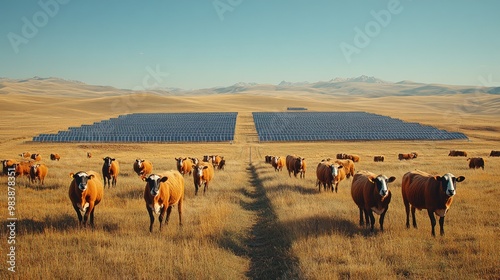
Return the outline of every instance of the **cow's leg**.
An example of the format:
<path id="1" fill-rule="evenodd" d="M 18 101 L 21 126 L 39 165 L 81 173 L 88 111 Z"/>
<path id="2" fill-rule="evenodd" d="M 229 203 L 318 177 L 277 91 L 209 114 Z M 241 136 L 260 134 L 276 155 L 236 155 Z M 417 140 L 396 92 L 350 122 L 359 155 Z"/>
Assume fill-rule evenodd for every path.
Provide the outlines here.
<path id="1" fill-rule="evenodd" d="M 359 225 L 362 226 L 364 225 L 364 212 L 363 208 L 359 207 Z"/>
<path id="2" fill-rule="evenodd" d="M 431 223 L 431 228 L 432 228 L 431 232 L 432 236 L 435 236 L 435 231 L 436 219 L 434 215 L 433 211 L 428 209 L 428 213 Z"/>
<path id="3" fill-rule="evenodd" d="M 154 217 L 152 209 L 150 207 L 146 206 L 149 216 L 150 220 L 150 225 L 149 229 L 150 233 L 152 232 L 153 228 L 154 221 Z"/>
<path id="4" fill-rule="evenodd" d="M 416 208 L 413 206 L 411 206 L 411 210 L 413 225 L 414 228 L 418 228 L 417 226 L 415 212 L 416 212 Z"/>
<path id="5" fill-rule="evenodd" d="M 170 205 L 167 207 L 166 214 L 165 224 L 168 225 L 170 217 L 170 216 L 172 209 L 172 205 Z"/>
<path id="6" fill-rule="evenodd" d="M 440 217 L 439 221 L 440 229 L 440 235 L 443 236 L 444 234 L 444 221 L 445 217 Z"/>

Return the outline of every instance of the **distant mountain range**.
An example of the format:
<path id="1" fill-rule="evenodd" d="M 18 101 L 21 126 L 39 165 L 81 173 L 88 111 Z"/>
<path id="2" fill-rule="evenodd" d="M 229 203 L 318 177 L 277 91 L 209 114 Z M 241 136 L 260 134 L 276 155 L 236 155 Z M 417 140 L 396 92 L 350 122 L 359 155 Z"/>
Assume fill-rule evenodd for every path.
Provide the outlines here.
<path id="1" fill-rule="evenodd" d="M 204 89 L 188 90 L 177 88 L 161 88 L 149 89 L 139 92 L 147 92 L 160 95 L 194 95 L 259 93 L 272 94 L 272 92 L 295 92 L 334 95 L 350 95 L 371 97 L 394 96 L 410 96 L 414 95 L 421 96 L 482 93 L 491 94 L 500 94 L 500 87 L 483 87 L 419 83 L 407 80 L 394 83 L 386 81 L 373 77 L 363 75 L 355 78 L 334 78 L 328 81 L 308 82 L 293 82 L 283 81 L 276 85 L 240 82 L 230 86 L 216 87 Z M 48 78 L 34 77 L 27 79 L 18 79 L 0 78 L 0 94 L 26 94 L 35 93 L 55 96 L 59 95 L 80 97 L 93 96 L 111 96 L 137 93 L 137 91 L 125 89 L 119 89 L 109 86 L 89 85 L 79 81 L 66 80 L 52 77 Z"/>

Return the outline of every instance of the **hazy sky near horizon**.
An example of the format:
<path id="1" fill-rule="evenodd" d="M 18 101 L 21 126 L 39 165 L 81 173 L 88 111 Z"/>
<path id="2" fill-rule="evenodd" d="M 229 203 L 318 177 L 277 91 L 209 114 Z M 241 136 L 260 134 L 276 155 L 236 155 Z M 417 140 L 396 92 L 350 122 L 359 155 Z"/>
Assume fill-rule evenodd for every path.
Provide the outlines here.
<path id="1" fill-rule="evenodd" d="M 336 77 L 374 76 L 392 82 L 410 80 L 418 82 L 500 87 L 500 0 L 475 1 L 453 0 L 434 1 L 388 0 L 333 1 L 329 0 L 194 0 L 190 1 L 168 0 L 142 1 L 48 0 L 22 1 L 2 1 L 0 5 L 0 78 L 54 77 L 122 88 L 176 87 L 191 89 L 231 85 L 238 82 L 250 82 L 276 84 L 283 80 L 294 82 L 307 81 L 326 81 Z"/>

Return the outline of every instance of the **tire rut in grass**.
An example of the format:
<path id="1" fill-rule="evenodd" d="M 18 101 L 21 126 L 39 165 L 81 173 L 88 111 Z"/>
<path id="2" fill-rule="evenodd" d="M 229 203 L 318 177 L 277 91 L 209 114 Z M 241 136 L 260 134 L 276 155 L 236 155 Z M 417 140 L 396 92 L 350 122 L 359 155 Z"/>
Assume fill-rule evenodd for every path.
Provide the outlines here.
<path id="1" fill-rule="evenodd" d="M 244 194 L 251 199 L 246 208 L 256 214 L 256 223 L 251 227 L 250 237 L 245 241 L 248 249 L 248 256 L 251 261 L 250 269 L 246 276 L 252 279 L 302 279 L 297 258 L 291 254 L 291 247 L 292 241 L 289 235 L 287 237 L 286 229 L 281 225 L 271 202 L 267 196 L 266 191 L 254 165 L 250 164 L 247 170 L 250 180 L 250 187 Z"/>

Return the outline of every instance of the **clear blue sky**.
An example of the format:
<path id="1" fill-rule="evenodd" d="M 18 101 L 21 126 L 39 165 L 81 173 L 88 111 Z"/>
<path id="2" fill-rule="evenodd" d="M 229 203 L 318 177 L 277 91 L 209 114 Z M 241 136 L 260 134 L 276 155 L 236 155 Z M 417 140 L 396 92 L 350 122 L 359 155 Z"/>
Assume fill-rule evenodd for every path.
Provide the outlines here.
<path id="1" fill-rule="evenodd" d="M 277 84 L 281 81 L 325 81 L 337 77 L 351 77 L 367 75 L 394 82 L 405 80 L 432 83 L 500 86 L 500 0 L 479 1 L 449 0 L 438 1 L 384 0 L 335 1 L 331 0 L 193 0 L 117 1 L 51 0 L 21 1 L 0 1 L 0 77 L 18 78 L 39 77 L 56 77 L 121 88 L 148 87 L 152 85 L 190 89 L 229 85 L 239 82 L 251 82 Z"/>

